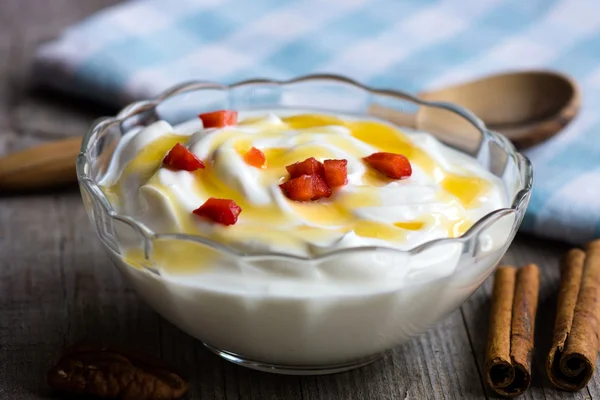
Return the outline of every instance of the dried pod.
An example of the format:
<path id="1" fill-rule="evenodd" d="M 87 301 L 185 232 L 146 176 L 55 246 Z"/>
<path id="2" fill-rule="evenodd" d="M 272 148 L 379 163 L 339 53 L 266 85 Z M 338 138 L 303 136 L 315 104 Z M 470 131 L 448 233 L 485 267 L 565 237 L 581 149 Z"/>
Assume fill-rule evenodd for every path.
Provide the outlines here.
<path id="1" fill-rule="evenodd" d="M 159 361 L 137 354 L 100 346 L 77 346 L 66 351 L 58 362 L 48 373 L 47 378 L 49 386 L 56 389 L 76 394 L 85 394 L 97 396 L 103 398 L 113 398 L 125 400 L 171 400 L 178 399 L 188 391 L 188 383 L 178 375 L 167 368 Z"/>

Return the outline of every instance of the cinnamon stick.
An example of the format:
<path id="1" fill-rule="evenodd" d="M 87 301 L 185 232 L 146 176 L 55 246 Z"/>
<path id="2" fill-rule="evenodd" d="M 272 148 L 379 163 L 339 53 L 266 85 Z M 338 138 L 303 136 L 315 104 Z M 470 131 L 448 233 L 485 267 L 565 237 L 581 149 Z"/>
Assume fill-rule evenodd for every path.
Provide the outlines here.
<path id="1" fill-rule="evenodd" d="M 509 397 L 519 396 L 529 387 L 531 380 L 531 366 L 534 338 L 534 327 L 539 289 L 539 269 L 534 263 L 518 269 L 508 266 L 499 267 L 495 275 L 485 367 L 486 380 L 492 389 L 498 394 Z"/>
<path id="2" fill-rule="evenodd" d="M 561 272 L 561 279 L 553 338 L 553 342 L 546 363 L 546 372 L 551 382 L 557 387 L 564 390 L 575 391 L 585 387 L 594 373 L 599 343 L 598 336 L 600 325 L 600 239 L 587 243 L 586 252 L 576 249 L 569 251 L 563 260 Z"/>

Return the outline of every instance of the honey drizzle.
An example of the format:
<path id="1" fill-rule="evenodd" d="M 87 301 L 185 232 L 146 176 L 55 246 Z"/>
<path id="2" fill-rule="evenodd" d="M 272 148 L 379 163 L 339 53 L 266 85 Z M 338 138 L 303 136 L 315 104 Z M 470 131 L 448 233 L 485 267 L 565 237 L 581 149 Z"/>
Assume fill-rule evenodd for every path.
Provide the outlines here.
<path id="1" fill-rule="evenodd" d="M 232 140 L 237 153 L 242 155 L 252 147 L 253 138 L 260 138 L 279 133 L 285 129 L 306 130 L 308 134 L 315 128 L 334 125 L 346 127 L 350 133 L 347 139 L 338 135 L 331 137 L 331 144 L 353 155 L 360 157 L 361 151 L 351 142 L 353 138 L 375 147 L 380 151 L 404 154 L 411 162 L 433 178 L 449 194 L 456 198 L 465 209 L 477 206 L 478 198 L 491 189 L 491 183 L 479 177 L 453 174 L 443 170 L 424 150 L 412 144 L 408 136 L 391 126 L 377 121 L 345 121 L 330 115 L 307 114 L 282 117 L 283 124 L 273 125 L 256 118 L 241 121 L 240 126 L 259 124 L 262 130 L 249 138 L 247 133 L 233 128 L 222 131 L 210 142 L 213 150 L 227 141 Z M 401 243 L 408 232 L 421 230 L 429 224 L 425 221 L 398 221 L 390 224 L 357 219 L 353 212 L 355 208 L 379 205 L 381 200 L 369 187 L 384 186 L 391 181 L 368 167 L 362 181 L 368 186 L 358 188 L 354 191 L 341 191 L 325 201 L 301 203 L 288 201 L 294 213 L 304 220 L 335 231 L 344 232 L 352 231 L 359 236 Z M 234 228 L 239 231 L 235 236 L 256 233 L 257 228 L 280 224 L 286 219 L 285 213 L 277 207 L 270 206 L 260 207 L 248 202 L 238 190 L 222 182 L 214 171 L 211 163 L 206 161 L 206 169 L 195 171 L 195 190 L 200 197 L 232 198 L 244 209 L 240 217 L 244 224 Z M 156 188 L 170 197 L 168 188 L 162 187 L 152 175 L 160 166 L 165 154 L 177 143 L 184 143 L 190 137 L 173 134 L 159 138 L 144 147 L 126 167 L 116 184 L 104 189 L 114 198 L 121 192 L 121 184 L 130 174 L 137 174 L 142 181 L 147 179 Z M 285 166 L 310 157 L 323 159 L 335 157 L 330 150 L 317 144 L 310 144 L 310 134 L 305 139 L 299 136 L 299 141 L 304 145 L 291 148 L 261 148 L 267 159 L 267 167 L 262 172 L 263 183 L 271 184 L 278 183 L 287 177 Z M 450 238 L 462 235 L 473 224 L 466 217 L 453 219 L 437 215 L 428 217 L 435 219 L 445 227 Z M 184 233 L 199 234 L 192 213 L 179 212 L 177 216 Z M 315 236 L 315 227 L 294 228 L 294 237 Z M 226 241 L 231 240 L 232 232 L 225 227 L 215 235 Z M 160 245 L 155 247 L 155 258 L 160 259 L 166 250 Z M 131 263 L 140 264 L 139 255 L 131 253 Z M 177 264 L 184 267 L 185 262 L 179 260 Z M 279 240 L 276 234 L 273 240 Z"/>

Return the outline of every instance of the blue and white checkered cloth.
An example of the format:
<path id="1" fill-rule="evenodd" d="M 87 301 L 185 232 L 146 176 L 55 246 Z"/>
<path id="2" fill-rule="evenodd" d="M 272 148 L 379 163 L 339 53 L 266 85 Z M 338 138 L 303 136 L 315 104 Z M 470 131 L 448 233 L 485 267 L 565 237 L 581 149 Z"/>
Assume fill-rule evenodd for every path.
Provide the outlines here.
<path id="1" fill-rule="evenodd" d="M 249 0 L 137 0 L 107 9 L 66 30 L 60 38 L 41 47 L 36 56 L 36 67 L 45 72 L 37 75 L 56 88 L 120 105 L 130 101 L 155 95 L 171 85 L 190 79 L 212 80 L 227 83 L 247 78 L 266 77 L 282 79 L 313 72 L 338 73 L 372 85 L 416 92 L 499 71 L 541 67 L 561 70 L 575 76 L 583 91 L 583 107 L 579 116 L 562 134 L 526 152 L 535 169 L 535 187 L 523 229 L 539 235 L 579 243 L 600 236 L 600 0 L 388 0 Z"/>

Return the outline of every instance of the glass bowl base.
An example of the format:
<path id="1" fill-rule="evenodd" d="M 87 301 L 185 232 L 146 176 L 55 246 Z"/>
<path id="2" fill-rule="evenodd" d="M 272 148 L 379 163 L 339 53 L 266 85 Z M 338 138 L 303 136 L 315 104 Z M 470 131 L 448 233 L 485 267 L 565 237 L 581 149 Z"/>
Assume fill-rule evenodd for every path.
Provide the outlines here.
<path id="1" fill-rule="evenodd" d="M 384 355 L 381 353 L 361 359 L 339 364 L 311 366 L 310 365 L 302 366 L 294 366 L 273 364 L 249 359 L 234 353 L 219 349 L 203 342 L 205 347 L 226 360 L 238 365 L 248 368 L 264 372 L 288 375 L 322 375 L 338 373 L 362 367 L 372 363 L 380 358 Z"/>

